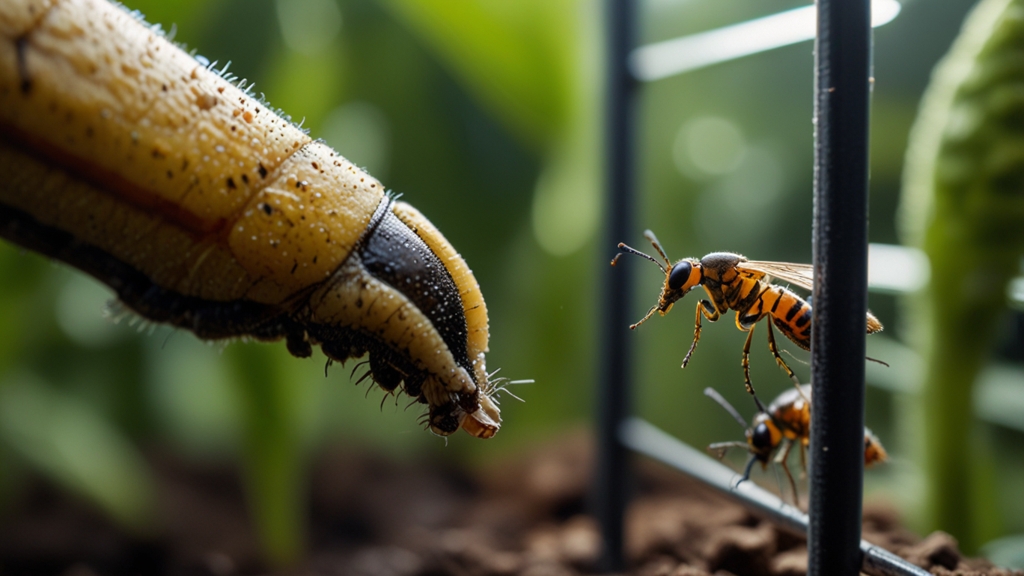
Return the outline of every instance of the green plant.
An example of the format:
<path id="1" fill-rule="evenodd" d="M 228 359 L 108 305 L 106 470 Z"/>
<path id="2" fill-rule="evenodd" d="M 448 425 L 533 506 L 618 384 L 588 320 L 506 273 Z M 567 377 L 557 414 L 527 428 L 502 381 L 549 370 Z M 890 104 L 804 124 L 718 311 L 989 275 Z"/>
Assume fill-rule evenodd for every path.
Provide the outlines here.
<path id="1" fill-rule="evenodd" d="M 926 482 L 926 529 L 945 529 L 957 536 L 966 550 L 975 551 L 980 544 L 999 533 L 999 520 L 993 498 L 991 462 L 970 409 L 974 384 L 990 353 L 997 325 L 1007 306 L 1008 283 L 1019 271 L 1024 248 L 1024 2 L 1017 0 L 983 0 L 971 13 L 953 47 L 934 72 L 912 132 L 907 154 L 902 203 L 902 231 L 906 242 L 924 249 L 931 263 L 931 280 L 923 295 L 912 297 L 910 307 L 926 369 L 922 398 L 924 425 L 924 459 Z"/>

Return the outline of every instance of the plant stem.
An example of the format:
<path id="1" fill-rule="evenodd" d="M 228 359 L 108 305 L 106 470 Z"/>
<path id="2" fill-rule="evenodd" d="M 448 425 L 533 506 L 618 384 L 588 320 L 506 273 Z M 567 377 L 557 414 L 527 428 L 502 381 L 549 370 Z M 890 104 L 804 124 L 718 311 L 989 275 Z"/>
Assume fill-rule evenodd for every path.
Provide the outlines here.
<path id="1" fill-rule="evenodd" d="M 258 344 L 232 344 L 224 353 L 234 369 L 239 392 L 243 424 L 243 459 L 250 511 L 265 552 L 266 559 L 275 567 L 288 566 L 299 558 L 304 548 L 305 464 L 299 445 L 292 394 L 280 374 L 274 352 L 269 346 Z"/>

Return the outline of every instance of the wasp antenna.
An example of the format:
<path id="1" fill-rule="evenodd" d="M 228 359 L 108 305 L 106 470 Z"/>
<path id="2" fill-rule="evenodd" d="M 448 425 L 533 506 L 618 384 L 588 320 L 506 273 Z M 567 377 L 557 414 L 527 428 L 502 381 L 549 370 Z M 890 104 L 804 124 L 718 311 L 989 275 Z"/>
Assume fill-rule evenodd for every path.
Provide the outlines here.
<path id="1" fill-rule="evenodd" d="M 633 248 L 623 243 L 619 243 L 618 247 L 622 252 L 642 257 L 655 263 L 665 273 L 667 273 L 667 269 L 655 258 L 647 254 Z M 610 264 L 616 265 L 618 258 L 622 254 L 617 254 Z"/>
<path id="2" fill-rule="evenodd" d="M 744 468 L 744 472 L 742 478 L 738 481 L 734 487 L 734 489 L 738 487 L 742 482 L 749 480 L 751 471 L 754 463 L 758 460 L 754 454 L 751 454 Z"/>
<path id="3" fill-rule="evenodd" d="M 744 419 L 734 407 L 722 396 L 714 389 L 708 386 L 704 391 L 705 396 L 709 397 L 715 401 L 733 417 L 745 431 L 748 427 L 748 425 Z"/>
<path id="4" fill-rule="evenodd" d="M 768 413 L 764 405 L 759 398 L 755 392 L 751 390 L 751 395 L 758 409 L 762 413 Z M 801 389 L 801 396 L 803 396 L 803 393 Z"/>
<path id="5" fill-rule="evenodd" d="M 671 261 L 668 257 L 661 244 L 656 237 L 652 231 L 648 229 L 649 230 L 645 230 L 644 236 L 653 246 L 665 261 L 669 269 L 672 266 Z"/>
<path id="6" fill-rule="evenodd" d="M 887 363 L 878 359 L 877 359 L 870 357 L 866 357 L 867 360 L 880 364 L 886 367 L 890 367 L 891 366 Z"/>
<path id="7" fill-rule="evenodd" d="M 635 330 L 639 326 L 649 319 L 654 313 L 657 309 L 657 306 L 652 306 L 645 316 L 635 324 L 630 325 L 630 330 Z"/>

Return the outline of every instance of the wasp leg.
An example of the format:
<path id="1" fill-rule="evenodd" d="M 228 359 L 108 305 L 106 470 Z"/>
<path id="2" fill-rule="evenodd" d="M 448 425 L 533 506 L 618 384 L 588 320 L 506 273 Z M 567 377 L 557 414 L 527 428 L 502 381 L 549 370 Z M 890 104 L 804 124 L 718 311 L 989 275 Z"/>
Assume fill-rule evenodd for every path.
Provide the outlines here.
<path id="1" fill-rule="evenodd" d="M 789 481 L 793 496 L 794 507 L 800 508 L 799 497 L 795 481 L 788 467 L 788 458 L 793 445 L 793 441 L 788 441 L 783 451 L 779 453 L 775 460 L 781 467 Z"/>
<path id="2" fill-rule="evenodd" d="M 749 374 L 749 356 L 753 334 L 756 324 L 753 324 L 748 331 L 748 335 L 744 344 L 741 362 L 744 371 L 745 385 L 747 392 L 756 398 L 756 395 L 751 382 Z"/>
<path id="3" fill-rule="evenodd" d="M 806 402 L 807 398 L 804 395 L 799 379 L 782 358 L 778 350 L 771 322 L 767 322 L 768 330 L 768 343 L 770 350 L 774 357 L 779 367 L 784 370 L 793 381 L 795 386 Z"/>
<path id="4" fill-rule="evenodd" d="M 747 442 L 733 441 L 723 442 L 710 444 L 707 448 L 708 452 L 715 456 L 717 459 L 722 460 L 730 448 L 734 448 L 749 449 Z"/>
<path id="5" fill-rule="evenodd" d="M 701 318 L 702 314 L 711 322 L 715 322 L 720 318 L 720 314 L 710 302 L 706 300 L 700 300 L 697 305 L 695 323 L 694 339 L 682 363 L 682 368 L 686 368 L 691 356 L 695 349 L 700 338 L 702 323 Z"/>
<path id="6" fill-rule="evenodd" d="M 801 478 L 806 477 L 807 473 L 806 452 L 806 445 L 801 442 L 800 447 Z"/>

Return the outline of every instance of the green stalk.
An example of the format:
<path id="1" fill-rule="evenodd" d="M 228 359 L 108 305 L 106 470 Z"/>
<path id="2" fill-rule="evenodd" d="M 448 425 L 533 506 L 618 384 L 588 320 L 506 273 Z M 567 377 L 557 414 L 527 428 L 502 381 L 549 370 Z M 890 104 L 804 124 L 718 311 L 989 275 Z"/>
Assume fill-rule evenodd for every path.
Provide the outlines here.
<path id="1" fill-rule="evenodd" d="M 923 303 L 932 328 L 930 342 L 925 351 L 926 370 L 921 402 L 923 412 L 926 486 L 925 530 L 942 529 L 956 536 L 964 550 L 974 551 L 987 540 L 999 535 L 1002 521 L 992 499 L 983 497 L 996 489 L 983 468 L 992 467 L 985 450 L 977 450 L 979 430 L 972 411 L 974 383 L 989 357 L 994 334 L 1004 310 L 1006 284 L 1016 270 L 1017 257 L 1006 250 L 983 253 L 972 250 L 969 243 L 935 238 L 942 230 L 934 230 L 925 246 L 932 262 L 932 286 Z"/>
<path id="2" fill-rule="evenodd" d="M 262 543 L 267 561 L 274 567 L 286 567 L 299 559 L 304 549 L 305 537 L 305 460 L 300 446 L 293 390 L 281 375 L 275 353 L 281 346 L 274 347 L 258 344 L 232 344 L 225 350 L 225 357 L 233 367 L 239 391 L 243 430 L 243 457 L 250 512 Z"/>
<path id="3" fill-rule="evenodd" d="M 925 530 L 943 529 L 957 537 L 966 551 L 974 551 L 986 539 L 998 533 L 1001 521 L 991 495 L 994 490 L 984 450 L 976 450 L 980 433 L 973 415 L 973 386 L 988 358 L 998 323 L 1007 306 L 1007 283 L 1019 272 L 1024 245 L 1024 0 L 982 0 L 970 15 L 950 52 L 935 69 L 910 138 L 901 209 L 903 237 L 908 244 L 920 246 L 931 260 L 931 281 L 924 293 L 910 298 L 911 322 L 926 365 L 922 402 L 924 421 L 924 465 L 926 488 Z"/>

